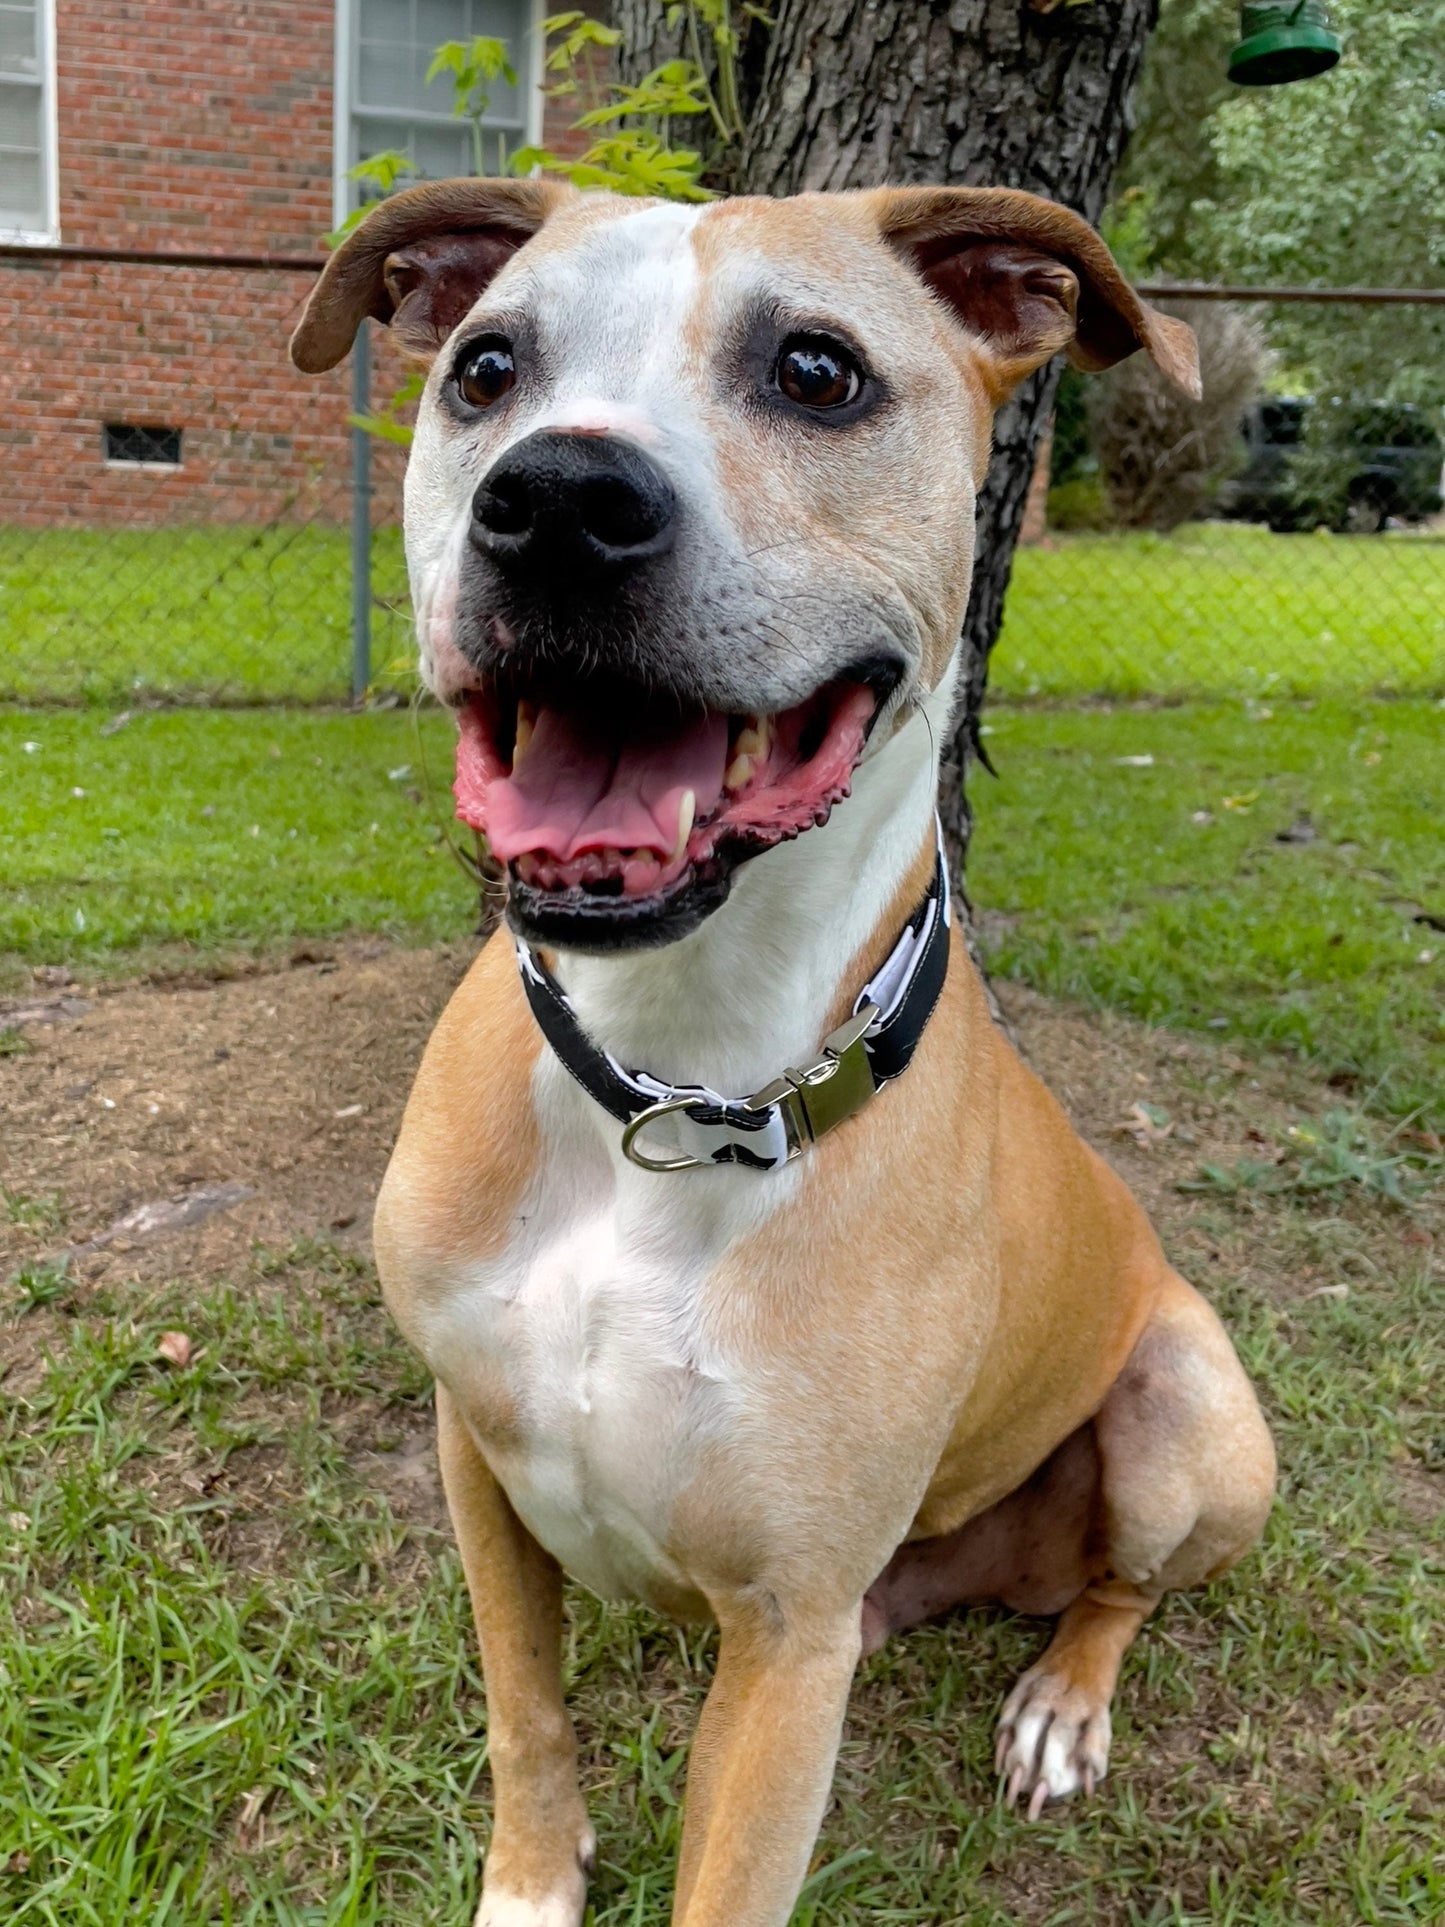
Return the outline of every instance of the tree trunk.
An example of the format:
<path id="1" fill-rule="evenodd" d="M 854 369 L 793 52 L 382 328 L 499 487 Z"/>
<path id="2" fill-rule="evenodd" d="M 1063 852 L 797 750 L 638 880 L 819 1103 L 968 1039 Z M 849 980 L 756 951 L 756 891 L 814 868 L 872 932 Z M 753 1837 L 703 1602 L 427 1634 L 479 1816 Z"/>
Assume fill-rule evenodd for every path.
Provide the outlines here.
<path id="1" fill-rule="evenodd" d="M 1156 19 L 1158 0 L 837 0 L 773 0 L 771 31 L 751 22 L 744 45 L 740 77 L 749 133 L 738 152 L 722 158 L 719 180 L 733 191 L 770 195 L 910 183 L 1014 186 L 1058 200 L 1097 224 L 1126 143 L 1145 40 Z M 1038 445 L 1052 411 L 1058 364 L 1039 370 L 996 418 L 994 458 L 978 503 L 976 575 L 963 633 L 963 676 L 958 717 L 944 756 L 939 803 L 960 887 L 971 824 L 963 783 L 969 759 L 980 751 L 978 728 L 992 646 L 995 642 Z M 630 81 L 689 47 L 666 23 L 659 0 L 617 0 L 622 77 Z"/>

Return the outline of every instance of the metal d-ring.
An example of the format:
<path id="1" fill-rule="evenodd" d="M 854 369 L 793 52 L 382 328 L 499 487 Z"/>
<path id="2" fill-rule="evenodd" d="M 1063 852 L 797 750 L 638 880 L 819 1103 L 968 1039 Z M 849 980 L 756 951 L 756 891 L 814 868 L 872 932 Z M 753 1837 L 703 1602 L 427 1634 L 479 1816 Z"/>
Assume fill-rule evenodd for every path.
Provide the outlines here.
<path id="1" fill-rule="evenodd" d="M 650 1123 L 672 1112 L 685 1111 L 703 1101 L 695 1096 L 669 1098 L 653 1104 L 634 1117 L 623 1129 L 621 1144 L 625 1156 L 638 1167 L 651 1172 L 669 1172 L 708 1166 L 711 1161 L 683 1154 L 667 1158 L 653 1158 L 636 1146 L 637 1135 Z"/>

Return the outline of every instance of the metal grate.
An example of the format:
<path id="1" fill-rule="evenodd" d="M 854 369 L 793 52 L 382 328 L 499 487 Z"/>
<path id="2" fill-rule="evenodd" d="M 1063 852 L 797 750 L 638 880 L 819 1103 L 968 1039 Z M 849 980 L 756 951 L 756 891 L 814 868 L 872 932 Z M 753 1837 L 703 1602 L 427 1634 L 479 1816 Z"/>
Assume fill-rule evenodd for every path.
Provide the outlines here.
<path id="1" fill-rule="evenodd" d="M 182 432 L 180 428 L 154 427 L 109 423 L 103 425 L 102 435 L 104 458 L 108 462 L 171 466 L 180 466 L 182 461 Z"/>

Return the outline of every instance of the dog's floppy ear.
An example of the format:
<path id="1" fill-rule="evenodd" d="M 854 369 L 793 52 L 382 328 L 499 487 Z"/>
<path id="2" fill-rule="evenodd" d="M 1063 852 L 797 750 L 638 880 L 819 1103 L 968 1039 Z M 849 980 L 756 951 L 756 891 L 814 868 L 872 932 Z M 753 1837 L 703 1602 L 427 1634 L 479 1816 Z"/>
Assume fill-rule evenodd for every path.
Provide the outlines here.
<path id="1" fill-rule="evenodd" d="M 344 359 L 364 316 L 388 323 L 403 351 L 428 362 L 506 262 L 576 190 L 546 179 L 459 179 L 421 184 L 377 204 L 331 255 L 310 295 L 289 347 L 292 361 L 303 373 L 321 373 Z"/>
<path id="2" fill-rule="evenodd" d="M 927 285 L 988 348 L 996 401 L 1061 348 L 1075 366 L 1090 372 L 1101 371 L 1143 348 L 1173 384 L 1198 400 L 1201 390 L 1196 343 L 1188 325 L 1147 306 L 1125 280 L 1105 243 L 1082 218 L 1057 204 L 1017 190 L 923 187 L 872 192 L 881 237 L 912 264 Z"/>

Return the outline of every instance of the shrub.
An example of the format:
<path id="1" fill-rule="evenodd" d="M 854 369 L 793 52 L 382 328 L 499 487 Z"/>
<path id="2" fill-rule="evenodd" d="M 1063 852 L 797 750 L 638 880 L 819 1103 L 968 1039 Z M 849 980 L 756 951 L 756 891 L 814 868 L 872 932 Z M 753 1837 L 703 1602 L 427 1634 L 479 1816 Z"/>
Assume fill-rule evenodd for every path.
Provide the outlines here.
<path id="1" fill-rule="evenodd" d="M 1173 387 L 1144 355 L 1136 355 L 1097 381 L 1088 400 L 1089 426 L 1114 525 L 1167 531 L 1205 512 L 1221 484 L 1244 463 L 1241 425 L 1247 410 L 1262 390 L 1268 359 L 1261 327 L 1231 306 L 1214 303 L 1174 303 L 1168 309 L 1193 326 L 1199 343 L 1203 399 L 1197 403 Z"/>

